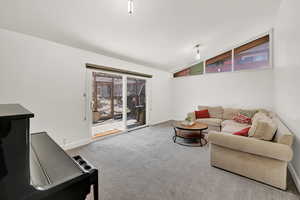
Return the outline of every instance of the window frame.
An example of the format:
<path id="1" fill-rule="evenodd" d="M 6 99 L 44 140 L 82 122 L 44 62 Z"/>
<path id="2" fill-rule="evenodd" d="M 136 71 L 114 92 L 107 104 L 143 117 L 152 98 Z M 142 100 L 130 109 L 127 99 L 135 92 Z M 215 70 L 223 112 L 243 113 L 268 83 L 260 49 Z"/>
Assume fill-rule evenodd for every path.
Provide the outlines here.
<path id="1" fill-rule="evenodd" d="M 177 78 L 189 76 L 194 76 L 201 75 L 205 74 L 205 61 L 202 61 L 195 63 L 190 66 L 190 67 L 179 70 L 174 73 L 173 74 L 173 78 Z M 192 70 L 192 68 L 198 65 L 199 65 L 202 64 L 202 73 L 196 74 L 191 74 Z M 185 73 L 185 75 L 177 75 L 181 73 Z"/>
<path id="2" fill-rule="evenodd" d="M 233 54 L 232 50 L 230 50 L 223 53 L 219 54 L 218 55 L 206 60 L 205 61 L 205 72 L 206 74 L 223 73 L 228 72 L 232 72 L 232 67 L 233 63 L 232 62 L 233 58 L 232 60 L 233 55 L 232 52 Z M 211 72 L 207 72 L 206 68 L 207 66 L 208 65 L 213 64 L 221 60 L 227 60 L 228 58 L 231 62 L 231 66 L 229 71 L 223 71 Z"/>
<path id="3" fill-rule="evenodd" d="M 274 61 L 273 60 L 273 27 L 272 29 L 248 40 L 242 43 L 235 45 L 231 48 L 229 48 L 216 54 L 216 56 L 210 57 L 208 58 L 210 59 L 204 59 L 197 63 L 203 62 L 203 73 L 201 74 L 197 74 L 199 75 L 216 74 L 234 72 L 246 72 L 258 70 L 272 70 Z M 269 36 L 269 64 L 263 67 L 259 68 L 247 69 L 239 70 L 235 70 L 234 61 L 235 52 L 234 50 L 245 45 L 261 38 L 265 37 L 268 36 Z M 206 70 L 206 61 L 219 56 L 230 51 L 231 51 L 232 65 L 232 70 L 230 71 L 223 72 L 207 73 Z M 175 77 L 176 72 L 177 73 L 188 69 L 194 65 L 196 64 L 194 64 L 187 68 L 182 68 L 173 72 L 173 78 L 187 77 L 191 75 L 181 76 L 179 76 Z M 192 76 L 196 76 L 194 75 L 192 75 Z"/>
<path id="4" fill-rule="evenodd" d="M 249 71 L 256 70 L 272 69 L 273 68 L 273 64 L 272 59 L 273 59 L 272 50 L 273 49 L 272 44 L 272 35 L 269 31 L 267 34 L 261 35 L 256 37 L 256 38 L 246 42 L 241 45 L 238 46 L 232 49 L 233 51 L 233 72 Z M 247 46 L 248 45 L 252 46 L 251 45 L 251 44 L 256 42 L 259 44 L 257 45 L 253 45 L 252 47 L 244 49 L 245 50 L 240 50 L 240 52 L 239 53 L 250 49 L 258 46 L 262 44 L 264 44 L 264 42 L 261 42 L 260 44 L 259 40 L 260 40 L 264 41 L 264 37 L 265 38 L 268 37 L 269 52 L 268 57 L 269 64 L 262 67 L 249 69 L 235 70 L 235 61 L 236 49 L 242 48 Z"/>

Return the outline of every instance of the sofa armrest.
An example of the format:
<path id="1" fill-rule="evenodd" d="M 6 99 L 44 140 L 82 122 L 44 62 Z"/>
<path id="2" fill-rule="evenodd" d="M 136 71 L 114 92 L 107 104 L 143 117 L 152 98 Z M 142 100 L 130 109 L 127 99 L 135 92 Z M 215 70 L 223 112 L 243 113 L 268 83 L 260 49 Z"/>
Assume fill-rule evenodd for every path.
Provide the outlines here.
<path id="1" fill-rule="evenodd" d="M 209 132 L 208 137 L 208 141 L 213 144 L 239 151 L 271 158 L 284 161 L 291 161 L 293 156 L 293 152 L 291 148 L 287 145 L 260 140 L 253 138 L 246 137 L 227 134 L 226 133 L 214 132 Z"/>

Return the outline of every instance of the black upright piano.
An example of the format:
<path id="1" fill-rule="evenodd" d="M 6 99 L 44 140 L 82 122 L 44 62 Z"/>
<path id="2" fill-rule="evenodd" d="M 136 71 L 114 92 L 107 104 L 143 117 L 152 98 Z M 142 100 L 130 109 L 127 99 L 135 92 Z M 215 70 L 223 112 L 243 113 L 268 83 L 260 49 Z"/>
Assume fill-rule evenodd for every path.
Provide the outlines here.
<path id="1" fill-rule="evenodd" d="M 50 138 L 46 132 L 30 134 L 29 126 L 31 118 L 35 115 L 18 104 L 0 104 L 0 200 L 85 200 L 87 196 L 92 197 L 88 199 L 98 200 L 98 171 L 87 161 L 79 155 L 71 157 Z"/>

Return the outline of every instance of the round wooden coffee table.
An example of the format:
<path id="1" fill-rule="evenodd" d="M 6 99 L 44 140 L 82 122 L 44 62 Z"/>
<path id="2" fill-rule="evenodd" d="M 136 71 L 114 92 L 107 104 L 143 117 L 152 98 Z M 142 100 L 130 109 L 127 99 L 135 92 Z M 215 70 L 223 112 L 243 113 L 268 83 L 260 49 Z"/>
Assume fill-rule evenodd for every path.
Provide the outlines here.
<path id="1" fill-rule="evenodd" d="M 182 121 L 178 121 L 180 122 L 175 122 L 173 126 L 174 127 L 175 135 L 174 134 L 173 139 L 174 143 L 176 143 L 187 146 L 199 146 L 201 147 L 207 144 L 207 140 L 206 140 L 202 131 L 208 129 L 208 125 L 204 124 L 205 123 L 196 122 L 192 125 L 191 126 L 182 124 Z M 183 142 L 176 142 L 177 137 L 181 138 L 185 141 Z M 203 140 L 204 142 L 204 143 L 202 142 Z"/>

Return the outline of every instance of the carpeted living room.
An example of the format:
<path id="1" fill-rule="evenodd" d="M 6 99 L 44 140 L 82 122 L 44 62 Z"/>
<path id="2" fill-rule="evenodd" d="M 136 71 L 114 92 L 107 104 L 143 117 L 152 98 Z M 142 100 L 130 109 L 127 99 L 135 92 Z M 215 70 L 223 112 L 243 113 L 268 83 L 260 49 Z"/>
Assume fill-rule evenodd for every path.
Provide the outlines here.
<path id="1" fill-rule="evenodd" d="M 95 167 L 100 169 L 100 189 L 101 199 L 115 199 L 130 200 L 134 199 L 157 200 L 164 199 L 169 200 L 216 199 L 232 200 L 249 199 L 275 199 L 281 200 L 286 199 L 293 200 L 299 199 L 299 194 L 290 174 L 287 177 L 287 191 L 281 190 L 257 181 L 246 178 L 210 165 L 210 161 L 209 144 L 202 147 L 190 147 L 181 145 L 177 145 L 170 139 L 174 136 L 173 122 L 167 122 L 155 126 L 116 136 L 110 136 L 104 139 L 86 146 L 73 149 L 69 151 L 70 155 L 81 155 L 91 161 Z"/>
<path id="2" fill-rule="evenodd" d="M 164 0 L 160 1 L 134 0 L 52 0 L 36 1 L 1 0 L 0 8 L 0 200 L 192 200 L 197 199 L 222 200 L 293 200 L 300 199 L 300 111 L 298 107 L 300 100 L 299 86 L 300 62 L 297 49 L 300 43 L 299 0 L 224 0 Z"/>

